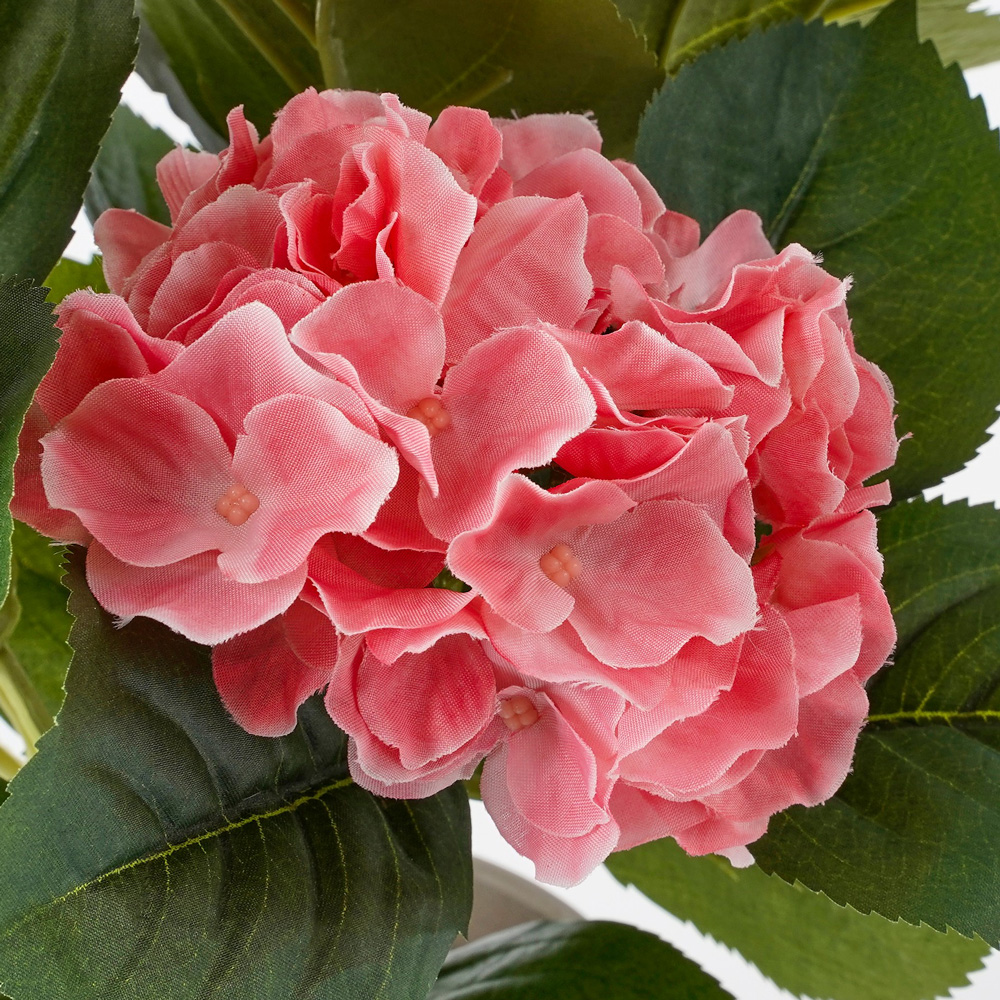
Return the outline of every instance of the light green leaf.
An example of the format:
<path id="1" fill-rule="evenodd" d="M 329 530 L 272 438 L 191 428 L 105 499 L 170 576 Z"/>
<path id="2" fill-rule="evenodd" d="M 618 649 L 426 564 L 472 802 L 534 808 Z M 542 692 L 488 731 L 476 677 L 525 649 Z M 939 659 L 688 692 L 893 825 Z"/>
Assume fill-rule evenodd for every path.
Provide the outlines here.
<path id="1" fill-rule="evenodd" d="M 606 864 L 620 881 L 632 884 L 680 919 L 692 921 L 701 931 L 741 953 L 780 986 L 792 993 L 838 1000 L 930 1000 L 967 981 L 967 973 L 980 967 L 989 947 L 981 940 L 970 941 L 953 932 L 941 934 L 926 926 L 915 927 L 837 905 L 826 896 L 765 874 L 757 868 L 734 869 L 727 860 L 714 856 L 691 858 L 673 840 L 661 840 L 611 856 Z"/>
<path id="2" fill-rule="evenodd" d="M 232 108 L 242 104 L 247 118 L 263 132 L 269 131 L 275 112 L 296 93 L 311 85 L 321 87 L 323 79 L 313 33 L 305 31 L 313 5 L 305 0 L 138 0 L 139 10 L 167 54 L 172 69 L 200 116 L 222 135 L 227 135 L 225 117 Z"/>
<path id="3" fill-rule="evenodd" d="M 593 111 L 604 136 L 606 153 L 619 156 L 631 148 L 639 115 L 662 76 L 630 24 L 620 18 L 611 0 L 495 0 L 487 4 L 456 0 L 368 0 L 363 5 L 349 0 L 318 0 L 319 42 L 327 71 L 327 84 L 397 92 L 404 102 L 432 114 L 452 104 L 475 105 L 502 117 L 540 112 Z"/>
<path id="4" fill-rule="evenodd" d="M 731 996 L 714 980 L 670 945 L 651 934 L 623 924 L 599 921 L 572 923 L 530 923 L 499 932 L 452 951 L 428 1000 L 608 1000 L 725 1000 Z"/>
<path id="5" fill-rule="evenodd" d="M 92 223 L 104 211 L 110 208 L 133 209 L 164 224 L 170 225 L 169 212 L 156 181 L 156 164 L 176 145 L 165 133 L 149 124 L 123 104 L 117 109 L 94 166 L 91 180 L 85 195 L 85 209 Z"/>
<path id="6" fill-rule="evenodd" d="M 1000 779 L 1000 514 L 993 509 L 917 501 L 896 506 L 881 518 L 881 546 L 886 558 L 885 586 L 900 630 L 895 662 L 876 677 L 870 689 L 871 719 L 860 739 L 853 772 L 830 803 L 814 809 L 795 808 L 773 819 L 767 836 L 750 847 L 762 867 L 826 893 L 861 910 L 981 936 L 992 944 L 1000 942 Z"/>
<path id="7" fill-rule="evenodd" d="M 939 481 L 974 453 L 995 413 L 1000 375 L 1000 352 L 996 348 L 997 317 L 1000 313 L 1000 152 L 979 100 L 969 100 L 958 66 L 942 68 L 932 46 L 915 41 L 913 2 L 898 0 L 867 28 L 788 23 L 707 53 L 667 83 L 644 117 L 635 154 L 670 208 L 695 216 L 706 230 L 738 207 L 758 211 L 775 247 L 796 241 L 822 256 L 832 274 L 855 276 L 848 303 L 859 350 L 884 368 L 893 381 L 898 401 L 898 432 L 914 434 L 903 445 L 891 478 L 895 498 L 911 496 Z"/>
<path id="8" fill-rule="evenodd" d="M 38 383 L 52 362 L 56 348 L 56 331 L 52 323 L 51 307 L 45 300 L 46 288 L 32 286 L 30 282 L 0 277 L 0 605 L 6 597 L 10 582 L 12 520 L 9 510 L 13 489 L 13 466 L 17 453 L 17 440 L 24 416 Z"/>
<path id="9" fill-rule="evenodd" d="M 47 301 L 56 304 L 72 291 L 83 288 L 90 288 L 97 292 L 109 292 L 103 273 L 102 258 L 96 254 L 91 261 L 85 264 L 69 258 L 62 258 L 46 279 L 45 283 L 48 289 Z"/>
<path id="10" fill-rule="evenodd" d="M 272 1000 L 423 999 L 456 933 L 467 925 L 471 901 L 470 829 L 466 796 L 460 784 L 428 799 L 410 802 L 381 800 L 353 785 L 347 772 L 346 739 L 333 725 L 318 698 L 302 707 L 298 729 L 285 738 L 248 736 L 225 714 L 212 683 L 208 651 L 144 618 L 118 629 L 85 589 L 82 551 L 75 550 L 70 561 L 73 660 L 57 725 L 41 739 L 39 752 L 14 779 L 0 817 L 0 987 L 15 1000 L 201 1000 L 208 996 Z"/>
<path id="11" fill-rule="evenodd" d="M 34 0 L 30 3 L 9 2 L 0 6 L 0 178 L 0 273 L 43 280 L 70 239 L 72 222 L 78 213 L 91 166 L 136 54 L 137 25 L 131 0 Z"/>

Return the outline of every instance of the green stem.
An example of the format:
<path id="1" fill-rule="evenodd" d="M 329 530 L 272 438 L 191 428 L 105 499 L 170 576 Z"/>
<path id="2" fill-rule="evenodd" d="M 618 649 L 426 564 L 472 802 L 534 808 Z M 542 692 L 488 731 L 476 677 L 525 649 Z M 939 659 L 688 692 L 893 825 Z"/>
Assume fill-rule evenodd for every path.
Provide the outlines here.
<path id="1" fill-rule="evenodd" d="M 886 0 L 838 0 L 834 0 L 821 11 L 823 19 L 828 22 L 841 19 L 853 17 L 878 9 L 886 5 Z"/>
<path id="2" fill-rule="evenodd" d="M 52 726 L 53 720 L 27 674 L 9 647 L 0 645 L 0 709 L 11 725 L 25 740 L 27 756 L 31 757 L 35 751 L 35 746 L 40 736 Z"/>

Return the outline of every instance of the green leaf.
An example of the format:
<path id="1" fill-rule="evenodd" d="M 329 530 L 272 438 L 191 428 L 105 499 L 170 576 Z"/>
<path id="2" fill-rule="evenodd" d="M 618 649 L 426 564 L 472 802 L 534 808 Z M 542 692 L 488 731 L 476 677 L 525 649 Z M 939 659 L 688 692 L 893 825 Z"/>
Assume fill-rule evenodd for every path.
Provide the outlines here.
<path id="1" fill-rule="evenodd" d="M 493 0 L 489 3 L 470 3 L 466 0 L 368 0 L 363 5 L 349 0 L 318 0 L 319 39 L 330 85 L 397 92 L 404 102 L 434 115 L 449 104 L 475 105 L 501 116 L 539 112 L 594 111 L 609 155 L 620 155 L 631 149 L 639 114 L 663 75 L 630 24 L 620 18 L 611 0 Z"/>
<path id="2" fill-rule="evenodd" d="M 0 79 L 4 80 L 0 108 L 0 272 L 43 280 L 70 239 L 72 223 L 80 207 L 90 168 L 135 57 L 137 28 L 131 0 L 36 0 L 30 3 L 6 3 L 0 6 Z"/>
<path id="3" fill-rule="evenodd" d="M 766 837 L 750 847 L 761 867 L 824 892 L 863 911 L 980 935 L 992 944 L 1000 942 L 1000 785 L 1000 514 L 995 509 L 915 501 L 895 507 L 881 518 L 881 540 L 886 559 L 885 586 L 900 630 L 895 662 L 876 677 L 870 691 L 871 717 L 859 741 L 853 772 L 830 803 L 813 809 L 794 808 L 774 819 Z"/>
<path id="4" fill-rule="evenodd" d="M 893 923 L 876 914 L 864 915 L 851 908 L 838 906 L 826 896 L 764 874 L 759 868 L 734 869 L 727 860 L 714 856 L 691 858 L 669 838 L 610 856 L 606 863 L 618 880 L 634 886 L 680 919 L 692 921 L 702 932 L 739 952 L 789 993 L 840 1000 L 930 1000 L 967 981 L 969 971 L 979 968 L 989 948 L 982 940 L 970 941 L 953 932 L 943 935 L 926 926 L 914 927 L 902 922 Z"/>
<path id="5" fill-rule="evenodd" d="M 974 453 L 994 415 L 1000 376 L 1000 353 L 996 349 L 996 321 L 1000 302 L 1000 153 L 979 100 L 970 101 L 958 66 L 942 68 L 932 46 L 916 42 L 913 3 L 898 0 L 865 29 L 789 23 L 710 52 L 680 72 L 656 97 L 642 122 L 635 157 L 671 208 L 695 216 L 706 231 L 737 207 L 758 211 L 774 246 L 797 242 L 822 255 L 831 273 L 855 276 L 849 306 L 859 350 L 885 369 L 897 390 L 900 433 L 911 432 L 891 477 L 895 497 L 908 497 L 938 482 Z"/>
<path id="6" fill-rule="evenodd" d="M 13 539 L 13 562 L 15 569 L 15 591 L 20 607 L 20 615 L 15 627 L 7 639 L 7 643 L 41 698 L 49 714 L 54 717 L 61 706 L 64 695 L 63 684 L 70 661 L 71 651 L 67 641 L 72 620 L 67 609 L 68 590 L 61 584 L 65 548 L 54 545 L 25 524 L 15 521 Z"/>
<path id="7" fill-rule="evenodd" d="M 198 113 L 222 135 L 227 135 L 225 117 L 232 108 L 243 104 L 247 118 L 263 131 L 269 130 L 275 112 L 295 94 L 309 86 L 322 86 L 323 78 L 314 39 L 305 33 L 311 5 L 300 0 L 138 0 L 140 11 L 168 55 L 170 65 Z"/>
<path id="8" fill-rule="evenodd" d="M 11 542 L 13 523 L 9 510 L 13 489 L 13 466 L 17 453 L 17 440 L 24 416 L 38 383 L 52 362 L 55 353 L 57 337 L 52 321 L 51 306 L 45 302 L 46 288 L 32 286 L 30 282 L 0 277 L 0 605 L 6 597 L 10 582 Z"/>
<path id="9" fill-rule="evenodd" d="M 213 996 L 260 1000 L 373 998 L 407 1000 L 423 999 L 457 932 L 466 927 L 471 903 L 470 829 L 467 798 L 460 784 L 430 798 L 411 802 L 380 800 L 352 784 L 346 766 L 346 738 L 334 727 L 318 698 L 302 707 L 298 729 L 283 739 L 254 738 L 237 727 L 224 712 L 212 682 L 207 650 L 144 618 L 118 629 L 85 588 L 82 551 L 72 551 L 69 574 L 75 655 L 58 724 L 40 740 L 39 752 L 14 779 L 0 815 L 0 988 L 18 1000 L 193 1000 Z"/>
<path id="10" fill-rule="evenodd" d="M 486 937 L 451 952 L 428 1000 L 648 1000 L 725 1000 L 730 997 L 710 976 L 670 945 L 651 934 L 623 924 L 601 921 L 572 923 L 535 922 L 515 927 Z"/>
<path id="11" fill-rule="evenodd" d="M 85 194 L 85 209 L 92 223 L 109 207 L 133 209 L 166 225 L 170 224 L 169 212 L 156 181 L 156 164 L 176 145 L 165 133 L 149 124 L 123 104 L 117 109 L 94 166 L 92 178 Z"/>
<path id="12" fill-rule="evenodd" d="M 103 273 L 102 258 L 96 254 L 89 263 L 82 263 L 69 258 L 62 258 L 46 279 L 45 285 L 49 288 L 47 300 L 55 305 L 71 292 L 81 288 L 90 288 L 97 292 L 109 292 Z"/>

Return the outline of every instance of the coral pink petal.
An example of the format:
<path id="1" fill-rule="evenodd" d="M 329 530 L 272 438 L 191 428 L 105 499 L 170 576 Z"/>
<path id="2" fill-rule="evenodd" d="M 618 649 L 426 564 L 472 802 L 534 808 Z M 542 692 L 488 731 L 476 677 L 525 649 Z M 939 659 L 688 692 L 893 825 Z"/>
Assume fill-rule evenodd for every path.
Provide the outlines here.
<path id="1" fill-rule="evenodd" d="M 363 537 L 382 548 L 391 550 L 406 549 L 445 552 L 448 545 L 429 532 L 421 516 L 418 503 L 420 484 L 419 475 L 413 466 L 405 462 L 400 464 L 399 479 L 389 497 L 379 510 L 372 525 L 363 533 Z"/>
<path id="2" fill-rule="evenodd" d="M 156 171 L 157 183 L 167 204 L 172 220 L 176 222 L 189 195 L 204 185 L 216 174 L 220 167 L 220 162 L 217 156 L 208 152 L 190 150 L 182 146 L 178 146 L 165 155 L 157 164 Z"/>
<path id="3" fill-rule="evenodd" d="M 659 500 L 641 504 L 612 523 L 595 527 L 573 547 L 586 570 L 574 590 L 575 605 L 568 619 L 590 651 L 608 665 L 628 667 L 651 666 L 668 660 L 693 636 L 701 636 L 721 646 L 755 625 L 757 605 L 750 568 L 733 550 L 716 524 L 697 506 L 680 500 Z"/>
<path id="4" fill-rule="evenodd" d="M 588 426 L 597 414 L 593 398 L 564 349 L 546 333 L 531 330 L 504 331 L 472 349 L 461 363 L 452 368 L 445 379 L 441 402 L 451 418 L 451 426 L 433 438 L 432 453 L 441 493 L 435 498 L 422 486 L 420 508 L 430 532 L 447 540 L 487 522 L 493 514 L 497 489 L 506 475 L 516 469 L 536 467 L 550 462 L 561 445 Z"/>
<path id="5" fill-rule="evenodd" d="M 479 607 L 481 601 L 475 600 L 446 617 L 442 618 L 427 625 L 408 628 L 389 628 L 368 630 L 365 634 L 366 644 L 377 657 L 387 663 L 393 662 L 405 653 L 424 652 L 445 636 L 463 635 L 478 639 L 488 638 Z"/>
<path id="6" fill-rule="evenodd" d="M 390 665 L 366 653 L 358 669 L 355 692 L 360 713 L 374 736 L 398 750 L 401 764 L 409 770 L 416 770 L 463 747 L 488 727 L 495 712 L 496 686 L 491 665 L 478 643 L 464 636 L 449 636 L 442 639 L 425 652 L 403 655 Z"/>
<path id="7" fill-rule="evenodd" d="M 609 288 L 614 267 L 622 266 L 628 269 L 641 284 L 659 284 L 664 278 L 663 263 L 655 247 L 639 229 L 615 215 L 609 214 L 597 214 L 589 217 L 584 259 L 597 288 Z"/>
<path id="8" fill-rule="evenodd" d="M 580 193 L 590 215 L 603 214 L 616 216 L 637 229 L 642 226 L 642 210 L 639 198 L 633 186 L 613 164 L 594 150 L 584 148 L 567 153 L 541 165 L 514 183 L 513 194 L 517 196 L 536 195 L 553 198 L 564 198 Z"/>
<path id="9" fill-rule="evenodd" d="M 478 591 L 500 616 L 528 631 L 547 632 L 564 622 L 575 605 L 570 592 L 547 577 L 538 564 L 540 557 L 564 540 L 575 537 L 582 528 L 617 520 L 635 504 L 624 492 L 612 483 L 593 481 L 562 495 L 549 494 L 521 475 L 513 475 L 500 483 L 494 517 L 486 527 L 458 535 L 448 549 L 448 563 L 456 575 Z M 588 576 L 590 567 L 585 565 L 583 573 Z"/>
<path id="10" fill-rule="evenodd" d="M 774 252 L 763 233 L 762 222 L 755 212 L 740 210 L 725 218 L 695 251 L 667 263 L 666 280 L 668 287 L 672 290 L 671 303 L 689 311 L 705 308 L 726 288 L 736 265 L 774 257 Z"/>
<path id="11" fill-rule="evenodd" d="M 553 200 L 539 197 L 514 198 L 494 206 L 479 222 L 459 258 L 453 282 L 442 310 L 448 338 L 448 361 L 458 361 L 475 344 L 489 337 L 497 329 L 540 320 L 571 329 L 587 306 L 594 287 L 584 259 L 588 212 L 579 196 Z"/>
<path id="12" fill-rule="evenodd" d="M 683 831 L 703 821 L 708 815 L 708 811 L 701 803 L 694 801 L 677 802 L 665 799 L 620 780 L 612 792 L 609 803 L 609 809 L 621 830 L 621 836 L 615 850 L 623 850 L 669 836 L 676 836 Z"/>
<path id="13" fill-rule="evenodd" d="M 260 500 L 260 507 L 228 543 L 218 561 L 223 572 L 243 582 L 254 583 L 280 577 L 306 561 L 313 546 L 328 531 L 356 533 L 367 529 L 397 480 L 398 464 L 394 451 L 379 439 L 356 428 L 335 406 L 309 397 L 287 395 L 257 405 L 245 419 L 245 433 L 236 444 L 232 465 L 234 481 L 243 484 Z"/>
<path id="14" fill-rule="evenodd" d="M 88 585 L 101 605 L 111 613 L 126 619 L 136 616 L 151 617 L 196 642 L 213 645 L 224 642 L 236 635 L 256 628 L 286 610 L 300 593 L 305 582 L 305 566 L 300 567 L 283 578 L 260 584 L 244 584 L 225 578 L 219 570 L 214 553 L 205 553 L 165 566 L 149 568 L 134 566 L 117 560 L 102 546 L 94 541 L 88 549 L 87 564 Z"/>
<path id="15" fill-rule="evenodd" d="M 632 321 L 602 336 L 549 327 L 548 331 L 563 345 L 578 367 L 585 369 L 606 387 L 617 405 L 623 410 L 643 410 L 665 408 L 720 410 L 728 406 L 733 399 L 733 392 L 710 366 L 695 354 L 673 343 L 660 333 L 640 322 Z"/>
<path id="16" fill-rule="evenodd" d="M 641 749 L 626 757 L 620 764 L 620 776 L 633 784 L 672 798 L 687 798 L 713 786 L 748 751 L 783 747 L 795 732 L 798 716 L 798 694 L 793 667 L 790 637 L 779 616 L 773 614 L 765 619 L 765 631 L 750 633 L 743 645 L 743 653 L 732 689 L 721 693 L 717 700 L 703 713 L 673 723 Z"/>
<path id="17" fill-rule="evenodd" d="M 335 293 L 296 327 L 291 336 L 292 343 L 322 361 L 332 354 L 341 356 L 351 363 L 367 393 L 389 408 L 404 414 L 418 401 L 432 394 L 444 364 L 445 332 L 439 313 L 427 299 L 412 290 L 393 281 L 371 281 L 352 284 Z"/>
<path id="18" fill-rule="evenodd" d="M 241 276 L 257 264 L 255 257 L 245 248 L 224 242 L 212 242 L 198 246 L 179 255 L 172 265 L 170 272 L 157 290 L 150 304 L 147 325 L 150 334 L 155 337 L 168 337 L 175 326 L 202 310 L 210 303 L 217 288 L 230 272 L 237 271 Z"/>
<path id="19" fill-rule="evenodd" d="M 863 637 L 860 596 L 855 594 L 832 601 L 784 612 L 784 618 L 791 634 L 794 651 L 794 663 L 800 697 L 805 697 L 823 688 L 835 678 L 854 667 L 860 653 Z"/>
<path id="20" fill-rule="evenodd" d="M 636 165 L 626 160 L 617 159 L 612 161 L 613 165 L 626 177 L 635 190 L 640 201 L 642 212 L 642 230 L 650 230 L 666 211 L 664 203 L 651 183 Z M 695 238 L 695 245 L 697 245 L 699 233 Z"/>
<path id="21" fill-rule="evenodd" d="M 304 701 L 326 685 L 336 664 L 338 643 L 336 630 L 325 616 L 303 600 L 298 600 L 285 612 L 253 630 L 242 634 L 214 647 L 212 657 L 214 680 L 226 709 L 243 729 L 255 735 L 272 737 L 289 734 L 297 725 L 297 710 Z"/>
<path id="22" fill-rule="evenodd" d="M 153 383 L 196 402 L 213 416 L 231 445 L 242 431 L 245 417 L 256 405 L 278 396 L 293 393 L 321 400 L 339 408 L 354 425 L 365 431 L 376 433 L 376 427 L 367 409 L 354 392 L 312 368 L 298 356 L 290 344 L 282 322 L 274 312 L 261 303 L 253 302 L 232 310 L 153 379 Z"/>
<path id="23" fill-rule="evenodd" d="M 499 163 L 502 145 L 501 132 L 492 124 L 487 112 L 478 109 L 453 106 L 444 109 L 430 128 L 426 142 L 427 148 L 439 156 L 448 167 L 463 190 L 478 197 Z"/>
<path id="24" fill-rule="evenodd" d="M 542 165 L 564 154 L 582 149 L 601 152 L 602 138 L 595 123 L 587 117 L 577 114 L 535 114 L 518 119 L 494 119 L 493 124 L 501 132 L 503 139 L 503 154 L 500 165 L 515 182 Z"/>
<path id="25" fill-rule="evenodd" d="M 259 266 L 266 267 L 271 265 L 276 231 L 282 219 L 277 196 L 271 192 L 259 191 L 245 183 L 224 191 L 218 199 L 201 209 L 173 233 L 172 252 L 175 259 L 185 252 L 213 242 L 225 242 L 242 248 L 250 253 Z"/>
<path id="26" fill-rule="evenodd" d="M 105 278 L 112 292 L 121 293 L 127 279 L 134 274 L 143 258 L 171 236 L 171 229 L 132 210 L 112 208 L 102 213 L 94 226 L 94 239 L 101 251 Z"/>
<path id="27" fill-rule="evenodd" d="M 329 615 L 341 631 L 352 635 L 374 629 L 407 629 L 431 626 L 449 619 L 466 605 L 475 595 L 425 586 L 428 580 L 401 585 L 375 581 L 345 563 L 338 552 L 335 539 L 324 539 L 312 552 L 309 562 L 309 577 L 315 586 Z"/>
<path id="28" fill-rule="evenodd" d="M 162 566 L 208 550 L 221 548 L 231 528 L 215 511 L 216 500 L 232 485 L 231 456 L 212 418 L 195 404 L 137 379 L 119 379 L 101 384 L 43 440 L 42 475 L 49 502 L 55 507 L 75 512 L 90 531 L 118 558 L 142 566 Z"/>

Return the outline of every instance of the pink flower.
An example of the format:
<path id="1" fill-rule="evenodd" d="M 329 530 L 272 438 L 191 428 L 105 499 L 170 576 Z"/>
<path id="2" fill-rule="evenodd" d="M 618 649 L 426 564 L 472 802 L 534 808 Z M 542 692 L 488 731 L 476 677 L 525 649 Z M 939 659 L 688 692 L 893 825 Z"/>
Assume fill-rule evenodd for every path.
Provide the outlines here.
<path id="1" fill-rule="evenodd" d="M 449 107 L 434 122 L 390 95 L 310 90 L 290 100 L 263 141 L 238 108 L 229 115 L 230 146 L 218 156 L 175 149 L 157 168 L 173 225 L 110 211 L 95 226 L 112 295 L 74 294 L 59 308 L 63 342 L 24 425 L 13 512 L 57 539 L 88 544 L 88 581 L 98 600 L 116 616 L 148 615 L 213 648 L 214 681 L 237 723 L 259 736 L 291 732 L 301 703 L 321 691 L 328 714 L 348 735 L 350 773 L 360 786 L 391 797 L 427 796 L 483 767 L 483 800 L 500 829 L 548 881 L 575 883 L 614 850 L 671 835 L 690 853 L 721 852 L 740 865 L 776 810 L 828 799 L 846 775 L 867 707 L 863 684 L 890 654 L 894 635 L 869 508 L 889 501 L 887 484 L 865 485 L 895 459 L 891 386 L 854 348 L 846 306 L 849 284 L 830 275 L 799 245 L 774 253 L 753 213 L 735 212 L 701 242 L 697 223 L 668 209 L 635 165 L 603 158 L 597 125 L 578 114 L 496 120 L 479 110 Z"/>

